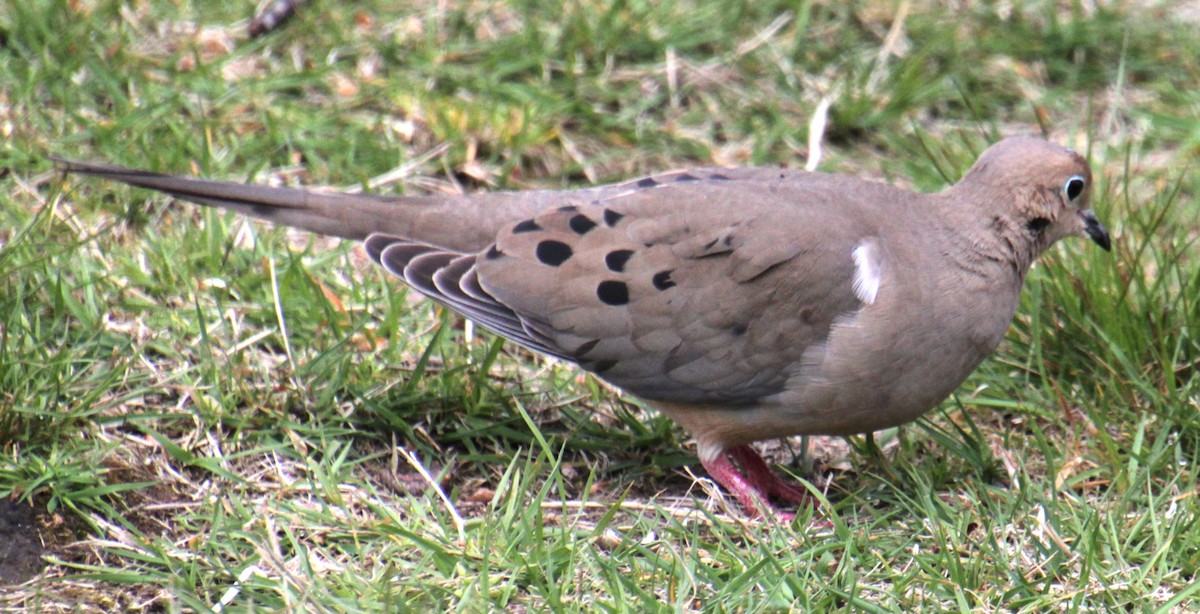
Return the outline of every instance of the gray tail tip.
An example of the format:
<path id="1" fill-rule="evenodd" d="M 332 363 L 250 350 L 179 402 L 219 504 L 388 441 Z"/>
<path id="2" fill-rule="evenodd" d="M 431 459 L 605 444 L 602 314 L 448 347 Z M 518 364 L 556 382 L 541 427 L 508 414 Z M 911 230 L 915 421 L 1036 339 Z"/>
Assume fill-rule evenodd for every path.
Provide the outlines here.
<path id="1" fill-rule="evenodd" d="M 48 157 L 53 163 L 54 171 L 66 174 L 71 173 L 79 173 L 86 174 L 90 172 L 99 172 L 108 168 L 104 165 L 72 160 L 56 155 L 49 155 Z"/>
<path id="2" fill-rule="evenodd" d="M 136 178 L 165 177 L 162 175 L 154 172 L 129 168 L 116 165 L 72 160 L 55 155 L 51 155 L 47 157 L 53 162 L 55 171 L 67 174 L 77 174 L 110 178 L 125 181 Z"/>

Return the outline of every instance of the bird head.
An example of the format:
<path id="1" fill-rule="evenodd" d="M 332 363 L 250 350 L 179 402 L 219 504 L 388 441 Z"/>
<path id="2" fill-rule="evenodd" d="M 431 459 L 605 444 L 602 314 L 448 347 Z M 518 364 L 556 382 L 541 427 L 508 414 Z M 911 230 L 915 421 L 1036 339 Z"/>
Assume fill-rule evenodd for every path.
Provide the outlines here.
<path id="1" fill-rule="evenodd" d="M 1003 225 L 1025 235 L 1025 239 L 1039 254 L 1059 239 L 1069 236 L 1087 236 L 1106 251 L 1111 249 L 1111 236 L 1090 208 L 1092 173 L 1086 160 L 1077 152 L 1035 137 L 1011 137 L 997 143 L 986 150 L 955 188 L 978 194 L 1007 195 L 994 204 L 1001 209 L 992 212 Z"/>

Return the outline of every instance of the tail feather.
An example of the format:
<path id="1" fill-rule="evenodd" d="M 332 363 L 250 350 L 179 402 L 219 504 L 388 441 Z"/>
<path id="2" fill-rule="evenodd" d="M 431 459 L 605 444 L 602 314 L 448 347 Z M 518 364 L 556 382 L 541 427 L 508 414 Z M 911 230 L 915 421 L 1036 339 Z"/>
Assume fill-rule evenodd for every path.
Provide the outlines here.
<path id="1" fill-rule="evenodd" d="M 323 194 L 295 188 L 284 188 L 182 177 L 95 163 L 71 161 L 55 158 L 57 164 L 64 172 L 95 176 L 165 193 L 189 202 L 226 209 L 268 221 L 331 236 L 360 240 L 377 231 L 394 232 L 400 228 L 387 228 L 398 213 L 396 200 L 370 196 L 338 194 Z"/>
<path id="2" fill-rule="evenodd" d="M 366 242 L 365 248 L 370 257 L 391 273 L 403 279 L 416 290 L 491 331 L 528 348 L 552 356 L 568 359 L 553 339 L 539 332 L 532 323 L 482 291 L 477 282 L 473 285 L 481 294 L 477 296 L 467 291 L 463 284 L 467 278 L 474 279 L 475 256 L 447 252 L 431 246 L 411 243 L 399 238 L 373 234 Z"/>
<path id="3" fill-rule="evenodd" d="M 301 189 L 235 183 L 170 175 L 110 165 L 53 158 L 58 168 L 65 172 L 98 177 L 165 193 L 189 202 L 229 210 L 274 223 L 346 239 L 363 240 L 373 234 L 385 234 L 464 253 L 479 251 L 487 247 L 504 226 L 532 215 L 544 205 L 534 200 L 523 199 L 512 193 L 475 196 L 380 196 L 317 192 Z"/>

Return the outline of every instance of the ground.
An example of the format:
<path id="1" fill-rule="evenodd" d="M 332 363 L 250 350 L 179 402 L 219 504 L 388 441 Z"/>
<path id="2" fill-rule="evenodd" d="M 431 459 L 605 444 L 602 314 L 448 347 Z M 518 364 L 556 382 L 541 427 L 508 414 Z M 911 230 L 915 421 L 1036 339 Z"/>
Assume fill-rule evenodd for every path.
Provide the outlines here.
<path id="1" fill-rule="evenodd" d="M 35 507 L 30 503 L 21 503 L 11 500 L 0 500 L 0 585 L 11 585 L 20 584 L 38 575 L 45 566 L 44 556 L 53 552 L 54 544 L 47 544 L 44 526 L 48 521 L 49 514 Z"/>
<path id="2" fill-rule="evenodd" d="M 0 518 L 0 609 L 19 611 L 403 610 L 624 611 L 1195 611 L 1200 551 L 1195 458 L 1200 457 L 1198 268 L 1200 39 L 1194 33 L 1196 3 L 672 1 L 309 2 L 281 29 L 252 40 L 245 30 L 254 3 L 159 0 L 138 2 L 36 0 L 0 5 Z M 1036 264 L 1005 342 L 958 391 L 924 419 L 876 439 L 826 440 L 806 459 L 797 441 L 763 444 L 777 470 L 808 479 L 825 501 L 787 526 L 750 521 L 702 474 L 687 436 L 658 414 L 570 367 L 476 334 L 376 270 L 353 246 L 197 210 L 162 197 L 54 172 L 52 155 L 237 181 L 406 194 L 586 186 L 684 166 L 806 166 L 933 192 L 955 181 L 984 147 L 1004 135 L 1030 133 L 1073 147 L 1089 158 L 1097 180 L 1093 206 L 1114 234 L 1113 253 L 1066 241 Z"/>

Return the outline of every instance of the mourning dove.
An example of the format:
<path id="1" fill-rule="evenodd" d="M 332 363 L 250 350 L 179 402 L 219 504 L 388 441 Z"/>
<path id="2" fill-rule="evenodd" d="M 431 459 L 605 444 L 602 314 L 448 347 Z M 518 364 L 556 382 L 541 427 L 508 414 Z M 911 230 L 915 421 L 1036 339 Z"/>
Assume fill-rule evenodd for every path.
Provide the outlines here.
<path id="1" fill-rule="evenodd" d="M 957 185 L 935 194 L 916 193 L 863 179 L 795 170 L 708 168 L 672 172 L 606 186 L 575 190 L 388 197 L 324 193 L 186 178 L 89 163 L 58 161 L 64 171 L 97 176 L 318 233 L 363 241 L 371 258 L 426 296 L 503 337 L 536 352 L 569 361 L 645 401 L 675 420 L 695 438 L 702 466 L 754 516 L 770 508 L 770 498 L 804 502 L 806 489 L 779 479 L 749 444 L 757 440 L 804 434 L 840 435 L 869 432 L 910 422 L 947 398 L 999 344 L 1014 314 L 1025 275 L 1035 259 L 1061 237 L 1083 235 L 1110 250 L 1110 236 L 1088 206 L 1093 177 L 1080 154 L 1034 137 L 1013 137 L 989 147 Z"/>

